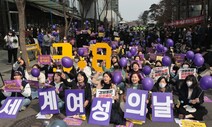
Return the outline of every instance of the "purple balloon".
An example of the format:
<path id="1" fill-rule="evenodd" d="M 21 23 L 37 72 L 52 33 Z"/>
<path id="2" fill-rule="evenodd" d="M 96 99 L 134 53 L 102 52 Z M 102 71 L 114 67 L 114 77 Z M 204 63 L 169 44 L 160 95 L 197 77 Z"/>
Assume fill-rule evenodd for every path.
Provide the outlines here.
<path id="1" fill-rule="evenodd" d="M 130 58 L 132 57 L 132 54 L 129 50 L 127 53 L 127 57 Z"/>
<path id="2" fill-rule="evenodd" d="M 186 56 L 187 59 L 192 60 L 194 57 L 194 52 L 192 51 L 187 51 Z"/>
<path id="3" fill-rule="evenodd" d="M 34 77 L 39 77 L 40 75 L 40 70 L 37 68 L 33 68 L 31 71 L 31 75 Z"/>
<path id="4" fill-rule="evenodd" d="M 79 48 L 78 51 L 79 56 L 83 56 L 84 54 L 84 49 L 83 48 Z"/>
<path id="5" fill-rule="evenodd" d="M 53 24 L 52 29 L 56 29 L 56 25 L 54 25 Z"/>
<path id="6" fill-rule="evenodd" d="M 204 63 L 205 59 L 204 61 L 204 58 L 201 56 L 198 55 L 194 57 L 193 61 L 194 63 L 197 67 L 201 67 Z"/>
<path id="7" fill-rule="evenodd" d="M 165 66 L 170 66 L 171 65 L 171 61 L 170 57 L 166 56 L 165 55 L 162 59 L 162 64 Z"/>
<path id="8" fill-rule="evenodd" d="M 137 53 L 137 49 L 134 47 L 133 46 L 130 50 L 130 51 L 134 57 Z"/>
<path id="9" fill-rule="evenodd" d="M 212 88 L 212 76 L 205 76 L 201 78 L 200 81 L 200 87 L 204 90 L 206 90 Z"/>
<path id="10" fill-rule="evenodd" d="M 163 51 L 165 54 L 168 50 L 168 48 L 167 47 L 163 47 Z"/>
<path id="11" fill-rule="evenodd" d="M 147 66 L 144 66 L 142 70 L 145 75 L 149 75 L 151 72 L 151 68 L 150 67 L 146 65 Z"/>
<path id="12" fill-rule="evenodd" d="M 171 39 L 167 39 L 166 43 L 167 47 L 173 47 L 174 45 L 174 41 Z"/>
<path id="13" fill-rule="evenodd" d="M 112 44 L 111 46 L 114 51 L 117 47 L 117 45 L 116 44 Z"/>
<path id="14" fill-rule="evenodd" d="M 162 52 L 163 50 L 163 45 L 161 44 L 157 44 L 157 47 L 156 48 L 158 52 Z"/>
<path id="15" fill-rule="evenodd" d="M 194 56 L 194 58 L 197 57 L 202 57 L 202 54 L 198 53 L 197 52 Z"/>
<path id="16" fill-rule="evenodd" d="M 121 72 L 117 71 L 113 73 L 113 75 L 112 79 L 113 83 L 118 84 L 122 82 L 122 76 Z"/>
<path id="17" fill-rule="evenodd" d="M 148 35 L 147 38 L 148 39 L 152 37 Z"/>
<path id="18" fill-rule="evenodd" d="M 126 58 L 124 57 L 122 57 L 119 61 L 119 65 L 122 67 L 126 67 L 128 62 Z"/>
<path id="19" fill-rule="evenodd" d="M 159 42 L 160 44 L 161 40 L 160 38 L 159 38 L 157 38 L 157 42 Z"/>
<path id="20" fill-rule="evenodd" d="M 139 45 L 139 41 L 135 41 L 137 42 L 134 44 Z"/>
<path id="21" fill-rule="evenodd" d="M 142 80 L 142 85 L 144 90 L 149 90 L 147 91 L 152 90 L 153 86 L 154 86 L 154 82 L 151 78 L 147 77 Z"/>
<path id="22" fill-rule="evenodd" d="M 63 57 L 61 61 L 62 61 L 62 66 L 66 68 L 69 68 L 73 66 L 73 60 L 69 57 Z"/>

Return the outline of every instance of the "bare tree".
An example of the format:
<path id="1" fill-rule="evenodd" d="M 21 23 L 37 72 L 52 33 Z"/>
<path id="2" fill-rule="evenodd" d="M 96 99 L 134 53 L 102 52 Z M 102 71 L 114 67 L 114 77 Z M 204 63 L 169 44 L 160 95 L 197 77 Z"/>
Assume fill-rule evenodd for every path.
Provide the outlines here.
<path id="1" fill-rule="evenodd" d="M 139 15 L 138 20 L 142 21 L 144 25 L 146 25 L 148 21 L 148 17 L 149 11 L 147 10 L 143 12 L 143 13 Z"/>
<path id="2" fill-rule="evenodd" d="M 19 15 L 19 33 L 20 43 L 20 47 L 22 52 L 22 56 L 25 61 L 27 69 L 29 66 L 27 54 L 25 42 L 25 10 L 26 0 L 15 0 L 17 8 Z"/>
<path id="3" fill-rule="evenodd" d="M 78 0 L 80 4 L 81 8 L 80 10 L 80 14 L 82 19 L 81 22 L 82 20 L 81 25 L 83 26 L 85 20 L 90 9 L 93 2 L 93 0 Z"/>
<path id="4" fill-rule="evenodd" d="M 104 0 L 104 5 L 101 11 L 100 7 L 99 9 L 99 1 L 97 1 L 97 9 L 98 11 L 97 10 L 99 20 L 100 20 L 102 15 L 105 10 L 107 11 L 108 5 L 109 4 L 108 0 Z M 107 15 L 107 12 L 106 13 Z"/>
<path id="5" fill-rule="evenodd" d="M 66 13 L 68 13 L 70 12 L 66 12 L 69 10 L 67 9 L 69 0 L 63 0 L 63 4 L 62 2 L 63 8 L 63 14 L 65 22 L 65 32 L 64 30 L 65 35 L 63 36 L 67 37 L 69 29 L 72 23 L 74 17 L 74 13 L 75 9 L 74 8 L 75 0 L 72 0 L 72 3 L 71 3 L 73 6 L 73 12 L 70 13 L 70 20 L 71 21 L 68 21 L 69 15 Z"/>

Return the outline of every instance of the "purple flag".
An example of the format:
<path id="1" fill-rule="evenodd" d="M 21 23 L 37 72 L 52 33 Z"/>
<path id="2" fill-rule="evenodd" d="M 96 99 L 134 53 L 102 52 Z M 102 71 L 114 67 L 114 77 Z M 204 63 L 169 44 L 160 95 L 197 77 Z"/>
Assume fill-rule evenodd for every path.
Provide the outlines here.
<path id="1" fill-rule="evenodd" d="M 20 110 L 22 102 L 23 102 L 24 98 L 22 97 L 7 97 L 3 105 L 0 110 L 0 118 L 2 118 L 15 119 L 19 110 Z"/>
<path id="2" fill-rule="evenodd" d="M 127 98 L 126 102 L 125 109 L 124 117 L 127 118 L 137 120 L 145 121 L 146 119 L 146 106 L 147 108 L 146 100 L 148 95 L 148 91 L 132 89 L 127 89 Z"/>
<path id="3" fill-rule="evenodd" d="M 57 95 L 55 91 L 55 88 L 49 88 L 45 89 L 40 89 L 38 90 L 39 100 L 39 105 L 41 109 L 41 113 L 42 115 L 49 114 L 55 114 L 59 113 L 58 105 L 57 100 Z"/>
<path id="4" fill-rule="evenodd" d="M 66 103 L 66 116 L 80 115 L 85 113 L 84 106 L 83 108 L 84 102 L 84 90 L 67 90 L 65 91 Z"/>
<path id="5" fill-rule="evenodd" d="M 7 92 L 21 92 L 21 80 L 6 80 L 8 81 L 4 81 L 5 85 L 5 86 L 4 90 Z"/>
<path id="6" fill-rule="evenodd" d="M 87 123 L 92 124 L 94 124 L 108 126 L 109 124 L 111 111 L 112 105 L 112 99 L 110 98 L 94 98 L 92 103 L 91 114 L 90 112 L 89 122 Z"/>
<path id="7" fill-rule="evenodd" d="M 167 93 L 153 92 L 152 95 L 152 121 L 159 122 L 173 122 L 174 118 L 173 119 L 173 114 L 172 103 L 173 105 L 172 93 Z"/>

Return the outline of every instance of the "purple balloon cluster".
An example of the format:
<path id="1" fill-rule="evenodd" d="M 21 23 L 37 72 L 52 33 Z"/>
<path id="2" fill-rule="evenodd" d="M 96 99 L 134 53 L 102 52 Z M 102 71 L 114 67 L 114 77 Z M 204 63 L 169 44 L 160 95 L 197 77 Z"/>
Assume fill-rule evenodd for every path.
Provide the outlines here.
<path id="1" fill-rule="evenodd" d="M 195 66 L 200 67 L 203 65 L 205 60 L 204 60 L 203 56 L 199 53 L 194 54 L 194 52 L 192 51 L 187 51 L 186 56 L 187 59 L 192 60 L 193 60 L 193 61 L 195 65 Z"/>

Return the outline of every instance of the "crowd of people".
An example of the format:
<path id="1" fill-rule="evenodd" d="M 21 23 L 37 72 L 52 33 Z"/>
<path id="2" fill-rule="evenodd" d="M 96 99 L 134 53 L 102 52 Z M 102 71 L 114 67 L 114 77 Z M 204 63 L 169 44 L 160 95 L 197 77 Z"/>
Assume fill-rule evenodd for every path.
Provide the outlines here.
<path id="1" fill-rule="evenodd" d="M 21 57 L 17 57 L 18 40 L 16 36 L 9 32 L 5 39 L 8 43 L 12 43 L 12 50 L 8 48 L 8 63 L 12 63 L 11 56 L 12 54 L 14 57 L 14 62 L 11 75 L 11 80 L 21 80 L 22 82 L 21 92 L 17 94 L 13 92 L 0 92 L 1 96 L 1 104 L 3 104 L 6 97 L 10 96 L 14 97 L 15 96 L 24 97 L 21 110 L 25 110 L 32 100 L 38 98 L 38 93 L 37 89 L 31 88 L 29 83 L 26 81 L 31 80 L 38 81 L 42 89 L 47 83 L 53 87 L 54 87 L 59 99 L 58 102 L 58 106 L 60 110 L 65 110 L 65 90 L 70 89 L 83 89 L 85 92 L 84 108 L 86 109 L 86 115 L 89 116 L 92 100 L 96 95 L 96 89 L 115 89 L 115 95 L 112 99 L 114 100 L 111 113 L 110 122 L 117 125 L 125 125 L 126 123 L 124 116 L 126 97 L 126 92 L 128 88 L 144 90 L 142 81 L 145 77 L 149 77 L 153 79 L 155 84 L 152 89 L 148 91 L 149 95 L 147 102 L 147 116 L 151 117 L 152 110 L 151 97 L 151 92 L 168 92 L 172 93 L 174 100 L 173 110 L 175 111 L 175 116 L 182 119 L 185 118 L 198 120 L 202 121 L 204 116 L 207 114 L 207 109 L 202 105 L 204 102 L 204 92 L 199 85 L 199 79 L 206 75 L 212 75 L 212 66 L 210 62 L 206 61 L 202 67 L 196 67 L 193 62 L 185 58 L 181 64 L 177 62 L 174 57 L 174 53 L 185 53 L 189 50 L 192 50 L 196 53 L 202 53 L 203 57 L 207 57 L 205 60 L 211 56 L 211 53 L 205 51 L 209 44 L 212 45 L 211 38 L 211 27 L 210 24 L 204 32 L 202 27 L 178 29 L 174 28 L 155 28 L 151 30 L 142 31 L 138 31 L 128 28 L 115 31 L 107 31 L 99 27 L 99 32 L 105 32 L 105 37 L 99 37 L 97 33 L 92 32 L 86 30 L 76 31 L 76 37 L 64 38 L 60 38 L 59 30 L 56 28 L 46 31 L 46 33 L 42 30 L 38 30 L 38 41 L 44 55 L 53 55 L 55 52 L 51 52 L 52 44 L 63 41 L 63 42 L 70 43 L 74 47 L 73 54 L 73 58 L 74 64 L 70 72 L 65 72 L 62 65 L 52 59 L 51 64 L 49 65 L 41 65 L 39 62 L 31 67 L 31 69 L 27 69 L 25 62 Z M 83 57 L 87 66 L 83 69 L 79 68 L 77 63 L 82 57 L 78 54 L 77 49 L 85 45 L 95 44 L 96 42 L 107 43 L 112 47 L 112 56 L 107 56 L 111 58 L 111 67 L 107 70 L 104 60 L 98 60 L 98 65 L 101 66 L 104 72 L 96 72 L 92 66 L 92 52 L 90 49 L 88 55 Z M 172 47 L 168 48 L 168 51 L 164 54 L 170 57 L 173 63 L 169 67 L 170 74 L 166 77 L 162 75 L 158 78 L 154 77 L 153 72 L 154 68 L 163 66 L 162 61 L 150 58 L 150 52 L 146 48 L 152 48 L 154 52 L 152 53 L 158 53 L 154 46 L 160 43 L 165 45 L 167 38 L 171 38 L 176 44 Z M 184 80 L 179 79 L 179 69 L 183 68 L 197 68 L 197 73 L 187 76 Z M 121 71 L 122 79 L 122 83 L 117 84 L 112 81 L 114 71 Z M 33 77 L 30 72 L 32 68 L 36 68 L 41 71 L 39 77 Z M 121 67 L 119 62 L 121 57 L 125 57 L 128 59 L 128 63 L 126 67 Z M 152 70 L 150 75 L 144 74 L 142 70 L 145 65 L 150 66 Z M 127 54 L 133 46 L 138 47 L 135 55 L 128 57 Z M 192 107 L 196 110 L 190 112 L 186 108 L 186 106 Z M 98 54 L 106 54 L 106 50 L 98 50 Z M 61 54 L 62 50 L 58 48 L 56 54 Z M 49 78 L 48 74 L 53 74 L 53 79 Z M 112 46 L 113 41 L 117 46 Z M 55 73 L 52 68 L 57 68 Z M 205 48 L 201 47 L 205 44 Z M 3 86 L 1 90 L 5 90 Z"/>

